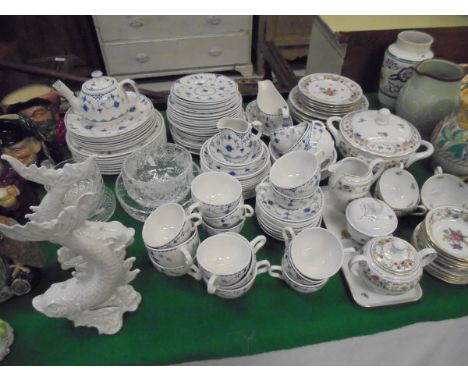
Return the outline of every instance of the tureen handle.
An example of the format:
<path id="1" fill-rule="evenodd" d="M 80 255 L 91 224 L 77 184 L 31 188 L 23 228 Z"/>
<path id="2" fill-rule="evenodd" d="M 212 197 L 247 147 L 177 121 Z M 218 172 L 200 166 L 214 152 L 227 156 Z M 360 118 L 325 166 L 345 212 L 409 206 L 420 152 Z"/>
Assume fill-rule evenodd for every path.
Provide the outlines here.
<path id="1" fill-rule="evenodd" d="M 349 260 L 348 265 L 349 270 L 357 277 L 359 278 L 360 276 L 357 270 L 357 269 L 356 265 L 360 263 L 366 263 L 367 265 L 367 258 L 363 255 L 355 255 Z"/>
<path id="2" fill-rule="evenodd" d="M 284 227 L 282 231 L 282 235 L 284 239 L 285 242 L 288 243 L 294 239 L 296 235 L 291 227 L 287 226 L 288 227 Z"/>
<path id="3" fill-rule="evenodd" d="M 406 164 L 405 167 L 409 167 L 410 166 L 417 161 L 423 159 L 427 158 L 432 155 L 434 151 L 434 147 L 433 146 L 430 142 L 423 140 L 422 139 L 420 147 L 421 146 L 426 148 L 423 152 L 413 153 Z"/>
<path id="4" fill-rule="evenodd" d="M 135 81 L 134 81 L 130 79 L 125 79 L 119 82 L 119 87 L 120 87 L 127 98 L 127 101 L 130 102 L 130 100 L 129 100 L 126 92 L 124 86 L 127 85 L 128 85 L 133 88 L 133 89 L 137 96 L 135 99 L 135 101 L 133 103 L 134 105 L 137 104 L 140 98 L 140 93 L 136 85 Z"/>
<path id="5" fill-rule="evenodd" d="M 429 264 L 434 260 L 437 258 L 437 252 L 432 248 L 425 248 L 419 251 L 418 250 L 418 254 L 421 258 L 422 266 L 424 267 Z"/>
<path id="6" fill-rule="evenodd" d="M 328 118 L 326 122 L 326 124 L 327 128 L 333 136 L 337 145 L 340 140 L 340 137 L 339 139 L 340 134 L 333 124 L 335 122 L 341 122 L 342 118 L 341 117 L 333 116 L 329 118 Z"/>

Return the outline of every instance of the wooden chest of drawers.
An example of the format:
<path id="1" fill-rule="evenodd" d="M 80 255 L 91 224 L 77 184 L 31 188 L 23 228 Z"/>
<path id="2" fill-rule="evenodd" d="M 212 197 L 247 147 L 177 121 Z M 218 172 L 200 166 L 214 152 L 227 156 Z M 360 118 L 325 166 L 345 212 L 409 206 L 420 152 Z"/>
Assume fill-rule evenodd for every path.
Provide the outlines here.
<path id="1" fill-rule="evenodd" d="M 129 76 L 137 78 L 206 71 L 236 70 L 245 75 L 252 75 L 251 55 L 252 23 L 252 16 L 93 16 L 105 65 L 108 74 L 117 77 Z"/>

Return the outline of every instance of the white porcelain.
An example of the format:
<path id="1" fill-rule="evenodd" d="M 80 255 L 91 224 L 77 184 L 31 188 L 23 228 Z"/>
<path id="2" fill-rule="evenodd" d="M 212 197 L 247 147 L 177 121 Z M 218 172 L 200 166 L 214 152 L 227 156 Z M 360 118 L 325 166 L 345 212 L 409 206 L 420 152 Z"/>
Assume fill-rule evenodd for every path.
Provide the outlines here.
<path id="1" fill-rule="evenodd" d="M 303 197 L 313 194 L 318 188 L 320 180 L 320 167 L 316 156 L 311 153 L 303 151 L 293 151 L 285 155 L 273 164 L 270 171 L 270 179 L 271 183 L 278 191 L 287 196 L 298 197 Z"/>
<path id="2" fill-rule="evenodd" d="M 135 151 L 126 158 L 122 167 L 122 178 L 126 189 L 129 194 L 134 200 L 143 205 L 149 207 L 155 207 L 165 202 L 179 199 L 190 191 L 190 185 L 193 178 L 192 169 L 192 159 L 191 155 L 185 148 L 168 142 L 167 144 L 159 146 L 148 146 Z"/>
<path id="3" fill-rule="evenodd" d="M 330 105 L 345 105 L 354 104 L 359 101 L 363 94 L 361 87 L 356 83 L 348 78 L 336 74 L 328 73 L 314 73 L 304 77 L 299 80 L 298 87 L 299 91 L 308 98 L 316 102 L 323 103 Z"/>
<path id="4" fill-rule="evenodd" d="M 219 149 L 226 160 L 230 162 L 237 163 L 241 162 L 246 159 L 249 155 L 255 140 L 258 140 L 261 135 L 261 125 L 259 122 L 251 124 L 243 119 L 237 118 L 223 118 L 218 121 L 217 126 L 220 131 L 219 137 L 220 141 Z M 252 133 L 252 127 L 257 128 L 257 134 Z"/>
<path id="5" fill-rule="evenodd" d="M 242 284 L 235 287 L 224 288 L 220 287 L 216 288 L 214 294 L 219 297 L 230 299 L 238 298 L 242 296 L 250 290 L 253 285 L 255 280 L 258 275 L 268 272 L 270 268 L 270 264 L 267 260 L 263 260 L 258 262 L 252 262 L 252 271 L 247 273 L 246 277 L 237 284 Z"/>
<path id="6" fill-rule="evenodd" d="M 199 175 L 192 181 L 191 188 L 192 196 L 197 207 L 203 216 L 210 217 L 218 217 L 228 214 L 235 209 L 242 199 L 242 187 L 239 181 L 233 176 L 220 172 L 208 172 Z"/>
<path id="7" fill-rule="evenodd" d="M 265 214 L 273 221 L 278 223 L 278 225 L 284 226 L 284 224 L 292 225 L 296 225 L 304 223 L 318 222 L 319 221 L 324 204 L 323 192 L 318 188 L 316 193 L 315 193 L 311 203 L 299 209 L 293 210 L 286 209 L 277 204 L 272 191 L 272 186 L 268 177 L 267 176 L 257 188 L 256 206 L 260 207 Z"/>
<path id="8" fill-rule="evenodd" d="M 371 285 L 361 276 L 358 277 L 349 270 L 348 263 L 355 255 L 354 253 L 345 254 L 342 272 L 349 288 L 352 297 L 359 306 L 366 308 L 374 308 L 409 303 L 413 303 L 421 299 L 423 295 L 423 291 L 419 283 L 413 288 L 400 294 L 387 294 L 376 288 Z"/>
<path id="9" fill-rule="evenodd" d="M 280 127 L 284 127 L 293 125 L 293 121 L 290 115 L 289 108 L 287 105 L 280 108 L 278 112 L 274 114 L 268 114 L 261 111 L 258 106 L 256 100 L 255 100 L 247 104 L 245 111 L 246 116 L 247 120 L 251 123 L 257 121 L 262 124 L 262 135 L 265 136 L 270 137 L 272 133 L 276 128 Z"/>
<path id="10" fill-rule="evenodd" d="M 146 246 L 154 249 L 161 248 L 168 248 L 176 246 L 187 240 L 191 235 L 194 229 L 201 224 L 202 216 L 197 213 L 191 213 L 187 214 L 182 206 L 176 203 L 168 203 L 159 207 L 150 214 L 144 223 L 142 231 L 142 237 Z"/>
<path id="11" fill-rule="evenodd" d="M 281 114 L 280 109 L 288 106 L 286 101 L 278 91 L 271 80 L 257 81 L 258 87 L 257 100 L 257 105 L 260 111 L 266 114 Z"/>
<path id="12" fill-rule="evenodd" d="M 383 172 L 376 185 L 375 192 L 375 196 L 389 205 L 395 212 L 397 216 L 401 216 L 409 214 L 418 216 L 423 215 L 427 212 L 427 208 L 423 205 L 419 204 L 420 200 L 420 196 L 419 187 L 416 180 L 412 174 L 401 168 L 394 167 L 388 169 Z"/>
<path id="13" fill-rule="evenodd" d="M 364 197 L 351 201 L 348 205 L 345 212 L 347 224 L 347 229 L 352 238 L 361 244 L 364 244 L 372 238 L 380 236 L 390 236 L 396 229 L 398 224 L 398 220 L 394 211 L 384 202 L 370 197 Z"/>
<path id="14" fill-rule="evenodd" d="M 156 270 L 170 277 L 179 277 L 183 276 L 188 275 L 199 281 L 202 277 L 197 267 L 193 264 L 190 266 L 185 265 L 173 268 L 165 267 L 162 266 L 156 262 L 150 256 L 150 261 Z"/>
<path id="15" fill-rule="evenodd" d="M 236 82 L 226 76 L 212 73 L 196 73 L 179 78 L 174 83 L 171 89 L 171 94 L 183 101 L 197 103 L 204 103 L 208 104 L 217 103 L 231 98 L 238 90 Z"/>
<path id="16" fill-rule="evenodd" d="M 265 236 L 258 236 L 250 242 L 237 233 L 221 233 L 210 237 L 201 243 L 197 250 L 196 257 L 198 266 L 203 276 L 208 278 L 207 289 L 210 294 L 214 293 L 218 287 L 224 287 L 232 285 L 241 280 L 248 270 L 251 262 L 256 253 L 266 242 Z"/>
<path id="17" fill-rule="evenodd" d="M 328 279 L 338 272 L 342 265 L 344 249 L 339 239 L 332 233 L 324 228 L 318 227 L 308 228 L 296 235 L 290 227 L 283 229 L 283 235 L 285 239 L 286 245 L 290 245 L 290 252 L 291 264 L 301 275 L 309 280 L 318 280 Z"/>
<path id="18" fill-rule="evenodd" d="M 229 227 L 222 228 L 218 228 L 211 226 L 204 220 L 203 219 L 202 226 L 203 228 L 208 235 L 211 236 L 217 235 L 221 233 L 225 233 L 229 232 L 234 233 L 240 233 L 242 230 L 245 224 L 246 220 L 246 218 L 244 218 Z"/>
<path id="19" fill-rule="evenodd" d="M 379 110 L 371 110 L 349 113 L 343 117 L 330 117 L 327 121 L 327 127 L 333 136 L 338 148 L 345 157 L 357 157 L 369 162 L 377 158 L 384 159 L 386 168 L 398 166 L 402 163 L 407 167 L 419 160 L 429 157 L 435 150 L 430 142 L 422 141 L 418 130 L 409 122 L 395 115 L 391 114 L 389 110 L 384 108 Z M 421 152 L 416 152 L 421 145 L 426 149 Z M 334 123 L 339 123 L 339 131 L 335 128 Z"/>
<path id="20" fill-rule="evenodd" d="M 210 218 L 212 217 L 203 217 L 203 221 L 213 228 L 226 229 L 238 224 L 240 221 L 253 216 L 254 212 L 253 208 L 249 205 L 245 204 L 241 201 L 229 214 L 218 217 Z"/>
<path id="21" fill-rule="evenodd" d="M 363 248 L 363 254 L 354 256 L 349 262 L 349 269 L 358 277 L 364 277 L 367 282 L 386 293 L 393 294 L 400 294 L 412 289 L 418 284 L 423 272 L 423 267 L 427 265 L 437 257 L 436 251 L 431 248 L 426 248 L 418 252 L 413 246 L 404 240 L 393 236 L 384 236 L 371 239 Z"/>
<path id="22" fill-rule="evenodd" d="M 307 122 L 303 122 L 297 125 L 283 126 L 276 128 L 270 136 L 271 144 L 274 149 L 281 155 L 285 154 L 289 151 L 300 141 L 304 140 L 304 146 L 308 142 L 309 132 L 311 128 L 311 124 Z"/>
<path id="23" fill-rule="evenodd" d="M 58 251 L 58 260 L 63 270 L 73 269 L 72 277 L 65 281 L 54 284 L 42 294 L 35 296 L 32 302 L 34 308 L 49 317 L 70 319 L 77 326 L 87 326 L 96 327 L 100 334 L 116 334 L 123 325 L 122 317 L 125 312 L 137 310 L 142 297 L 130 284 L 138 273 L 138 269 L 131 270 L 135 258 L 125 258 L 125 250 L 133 241 L 134 229 L 125 227 L 119 222 L 92 222 L 86 220 L 92 208 L 93 194 L 89 193 L 83 195 L 72 205 L 63 208 L 63 199 L 66 192 L 78 182 L 89 177 L 93 172 L 93 157 L 82 163 L 71 164 L 60 169 L 54 169 L 43 167 L 39 168 L 34 164 L 27 167 L 13 157 L 2 155 L 2 159 L 8 162 L 19 175 L 28 180 L 51 187 L 38 206 L 31 206 L 32 213 L 26 217 L 30 220 L 24 225 L 17 224 L 10 226 L 0 224 L 0 231 L 8 237 L 22 241 L 39 241 L 48 240 L 62 246 Z"/>
<path id="24" fill-rule="evenodd" d="M 434 172 L 433 176 L 426 180 L 421 189 L 421 201 L 429 210 L 443 206 L 451 206 L 461 208 L 468 209 L 468 186 L 459 178 L 453 175 L 442 173 L 442 167 L 437 167 Z"/>
<path id="25" fill-rule="evenodd" d="M 304 284 L 299 281 L 290 274 L 289 271 L 290 268 L 287 268 L 283 266 L 276 266 L 274 265 L 270 267 L 269 274 L 271 277 L 280 278 L 294 290 L 294 291 L 305 294 L 313 293 L 321 289 L 326 283 L 329 279 L 326 279 L 312 285 Z M 284 264 L 284 257 L 283 262 Z"/>
<path id="26" fill-rule="evenodd" d="M 294 210 L 306 208 L 312 204 L 317 198 L 315 193 L 305 197 L 295 198 L 297 197 L 291 197 L 283 194 L 273 186 L 270 184 L 262 183 L 257 186 L 256 191 L 259 192 L 268 192 L 271 190 L 273 198 L 276 203 L 280 208 L 288 210 Z"/>
<path id="27" fill-rule="evenodd" d="M 101 71 L 94 71 L 91 75 L 93 78 L 83 83 L 80 93 L 77 98 L 72 92 L 64 83 L 59 80 L 55 82 L 52 86 L 64 96 L 70 104 L 74 112 L 82 116 L 92 123 L 100 123 L 115 122 L 123 119 L 128 112 L 135 108 L 135 103 L 128 98 L 124 86 L 126 85 L 131 86 L 135 93 L 139 96 L 139 91 L 134 81 L 130 79 L 125 79 L 119 82 L 115 78 L 104 76 Z"/>
<path id="28" fill-rule="evenodd" d="M 148 255 L 152 261 L 161 267 L 168 268 L 177 268 L 185 266 L 188 268 L 193 264 L 193 258 L 200 242 L 197 228 L 193 227 L 190 232 L 190 236 L 182 242 L 168 246 L 156 248 L 147 246 L 146 247 Z"/>
<path id="29" fill-rule="evenodd" d="M 403 85 L 406 83 L 413 73 L 413 67 L 422 61 L 433 57 L 434 55 L 430 48 L 433 42 L 432 36 L 424 32 L 411 30 L 407 30 L 399 33 L 396 41 L 387 48 L 382 65 L 379 84 L 378 98 L 380 103 L 385 107 L 392 109 L 394 108 L 398 94 Z"/>
<path id="30" fill-rule="evenodd" d="M 367 195 L 372 184 L 377 180 L 381 173 L 377 168 L 383 161 L 380 159 L 375 159 L 369 164 L 365 161 L 361 159 L 352 157 L 348 157 L 343 159 L 336 163 L 329 166 L 327 170 L 331 173 L 328 184 L 335 199 L 338 203 L 338 207 L 344 210 L 347 205 L 350 201 Z"/>
<path id="31" fill-rule="evenodd" d="M 425 218 L 424 223 L 429 240 L 436 245 L 439 250 L 443 251 L 444 255 L 464 264 L 468 263 L 468 210 L 455 207 L 445 206 L 441 206 L 433 209 L 428 212 Z"/>

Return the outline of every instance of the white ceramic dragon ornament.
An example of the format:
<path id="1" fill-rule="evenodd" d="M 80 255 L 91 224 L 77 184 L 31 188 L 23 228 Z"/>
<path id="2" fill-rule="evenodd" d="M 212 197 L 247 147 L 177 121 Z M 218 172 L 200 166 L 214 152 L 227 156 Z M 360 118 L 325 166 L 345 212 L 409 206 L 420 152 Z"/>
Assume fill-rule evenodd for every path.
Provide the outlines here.
<path id="1" fill-rule="evenodd" d="M 73 164 L 66 164 L 63 168 L 55 169 L 33 165 L 27 167 L 11 156 L 3 155 L 2 159 L 6 161 L 24 178 L 46 186 L 49 191 L 42 200 L 39 206 L 31 207 L 32 214 L 27 215 L 29 222 L 24 225 L 17 224 L 12 226 L 0 225 L 0 232 L 13 239 L 27 241 L 39 241 L 46 240 L 62 245 L 58 252 L 58 260 L 64 270 L 73 269 L 72 278 L 60 283 L 53 284 L 45 293 L 34 298 L 32 303 L 35 309 L 50 317 L 62 317 L 73 321 L 75 326 L 85 326 L 96 327 L 100 334 L 116 334 L 121 328 L 123 323 L 122 316 L 126 311 L 135 311 L 141 302 L 141 296 L 129 283 L 140 273 L 138 269 L 131 270 L 135 258 L 125 259 L 126 247 L 133 242 L 134 229 L 126 227 L 117 221 L 107 222 L 86 221 L 93 207 L 93 193 L 87 193 L 78 198 L 73 205 L 65 205 L 63 201 L 66 192 L 77 182 L 90 176 L 96 170 L 93 156 L 84 162 Z"/>

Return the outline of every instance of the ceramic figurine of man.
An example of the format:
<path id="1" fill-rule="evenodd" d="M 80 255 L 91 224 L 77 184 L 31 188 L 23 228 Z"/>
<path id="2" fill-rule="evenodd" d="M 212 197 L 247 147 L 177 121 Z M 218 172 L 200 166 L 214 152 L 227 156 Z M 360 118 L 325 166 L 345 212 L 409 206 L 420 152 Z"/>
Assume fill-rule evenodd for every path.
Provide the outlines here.
<path id="1" fill-rule="evenodd" d="M 29 183 L 21 177 L 4 161 L 0 161 L 0 215 L 7 216 L 16 220 L 22 223 L 26 222 L 25 215 L 31 212 L 29 206 L 37 204 L 37 199 Z M 2 154 L 9 154 L 28 166 L 39 161 L 39 154 L 41 150 L 41 143 L 36 139 L 28 134 L 29 133 L 18 120 L 10 116 L 0 116 L 0 148 Z"/>
<path id="2" fill-rule="evenodd" d="M 60 95 L 47 85 L 29 85 L 16 90 L 5 97 L 2 102 L 8 113 L 17 114 L 29 120 L 36 129 L 38 138 L 43 141 L 52 158 L 56 162 L 62 162 L 65 145 L 65 124 L 59 113 L 60 101 Z"/>

